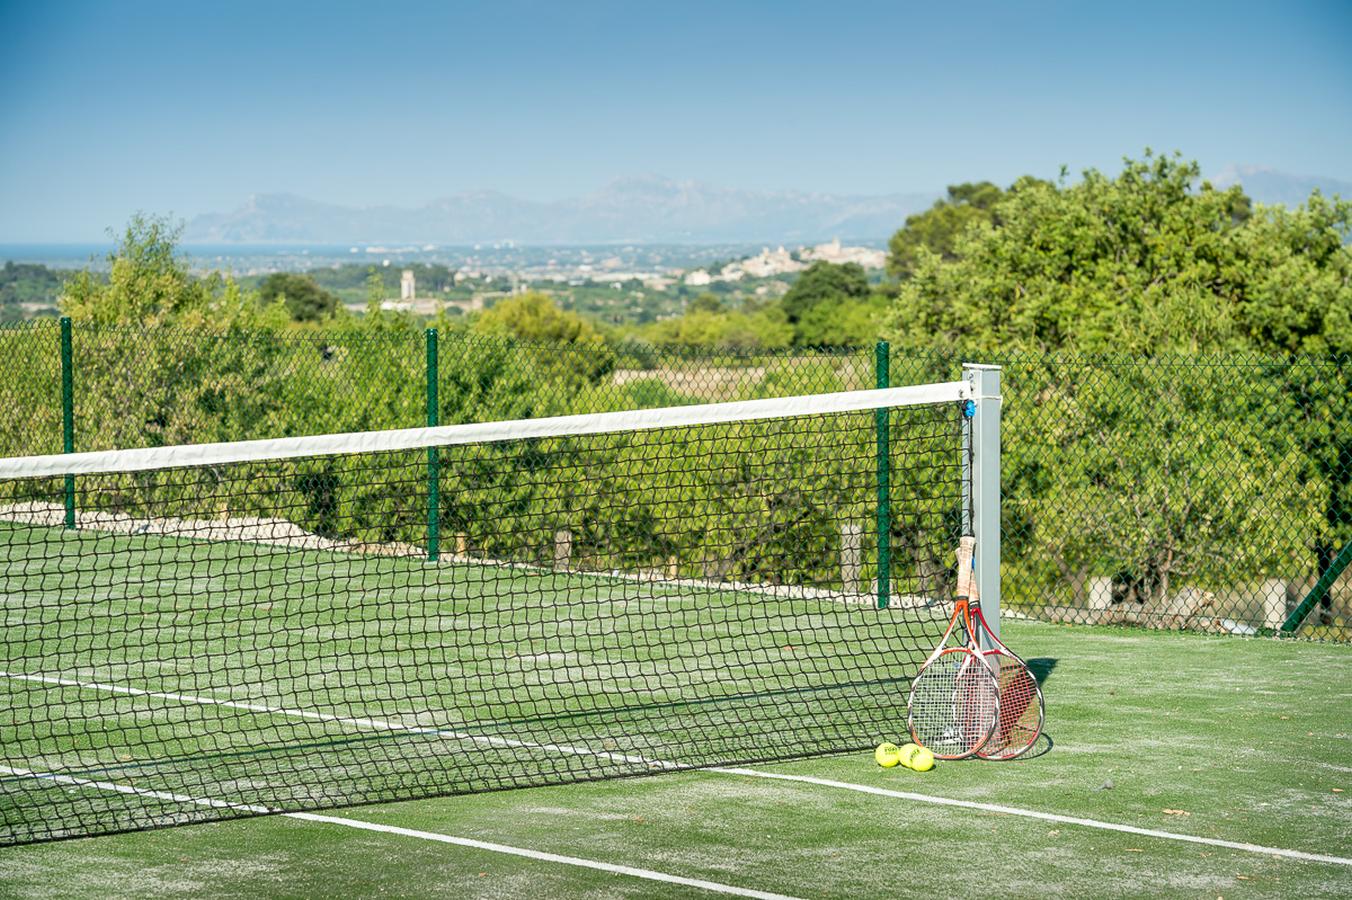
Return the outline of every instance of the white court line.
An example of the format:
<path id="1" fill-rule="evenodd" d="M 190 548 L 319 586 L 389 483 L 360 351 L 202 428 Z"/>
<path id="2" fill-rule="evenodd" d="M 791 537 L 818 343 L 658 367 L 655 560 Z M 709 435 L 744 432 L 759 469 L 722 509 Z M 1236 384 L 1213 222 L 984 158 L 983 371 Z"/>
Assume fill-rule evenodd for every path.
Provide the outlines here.
<path id="1" fill-rule="evenodd" d="M 1170 832 L 1115 823 L 974 801 L 954 799 L 887 789 L 814 777 L 736 768 L 711 767 L 701 770 L 723 774 L 797 782 L 880 796 L 1009 815 L 1083 827 L 1199 844 L 1300 860 L 1352 866 L 1352 858 L 1348 858 Z"/>
<path id="2" fill-rule="evenodd" d="M 546 750 L 571 755 L 583 755 L 648 766 L 654 768 L 680 768 L 675 763 L 665 763 L 639 756 L 560 745 L 548 745 L 490 736 L 469 734 L 435 727 L 410 725 L 391 720 L 347 716 L 176 693 L 155 691 L 98 682 L 88 682 L 52 676 L 30 675 L 0 671 L 0 677 L 136 696 L 154 697 L 192 704 L 227 707 L 253 712 L 344 724 L 373 730 L 415 733 L 502 748 Z"/>
<path id="3" fill-rule="evenodd" d="M 696 888 L 716 893 L 767 900 L 795 900 L 787 895 L 761 891 L 635 867 L 615 864 L 450 835 L 335 816 L 299 812 L 283 813 L 258 805 L 236 803 L 206 798 L 195 798 L 175 793 L 153 790 L 53 773 L 39 772 L 0 765 L 0 774 L 30 778 L 54 783 L 143 796 L 155 799 L 263 814 L 275 813 L 287 818 L 396 835 L 588 869 L 670 884 Z"/>
<path id="4" fill-rule="evenodd" d="M 25 777 L 57 784 L 91 788 L 182 803 L 237 810 L 260 814 L 267 814 L 274 811 L 264 806 L 209 799 L 203 799 L 175 793 L 134 787 L 134 786 L 90 779 L 57 773 L 34 771 L 0 764 L 0 774 L 18 777 Z"/>
<path id="5" fill-rule="evenodd" d="M 696 770 L 740 777 L 789 781 L 937 805 L 964 808 L 1091 828 L 1301 860 L 1352 866 L 1352 858 L 1348 858 L 1184 834 L 1020 808 L 906 792 L 820 778 L 740 768 L 713 766 Z M 643 764 L 658 770 L 683 768 L 678 763 L 563 745 L 550 745 L 485 736 L 477 736 L 428 727 L 410 726 L 387 720 L 356 718 L 172 693 L 151 691 L 95 682 L 84 682 L 50 676 L 24 675 L 0 671 L 2 677 L 141 696 L 151 696 L 191 703 L 224 706 L 262 713 L 316 719 L 384 730 L 415 732 L 494 746 L 538 749 Z"/>
<path id="6" fill-rule="evenodd" d="M 494 843 L 399 827 L 324 815 L 305 813 L 288 813 L 288 817 L 312 822 L 340 824 L 345 826 L 509 854 L 537 860 L 577 866 L 650 880 L 703 889 L 707 891 L 766 900 L 792 900 L 785 895 L 737 887 L 720 883 L 668 874 L 650 870 L 513 847 Z"/>

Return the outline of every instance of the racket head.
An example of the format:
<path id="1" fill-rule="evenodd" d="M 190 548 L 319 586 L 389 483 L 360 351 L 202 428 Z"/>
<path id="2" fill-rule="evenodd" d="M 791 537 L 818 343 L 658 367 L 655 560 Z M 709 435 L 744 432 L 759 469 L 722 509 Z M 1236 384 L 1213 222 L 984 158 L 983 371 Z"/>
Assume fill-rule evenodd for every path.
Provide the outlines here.
<path id="1" fill-rule="evenodd" d="M 936 758 L 950 760 L 967 758 L 976 754 L 989 739 L 998 721 L 999 695 L 998 683 L 992 671 L 978 654 L 966 647 L 950 647 L 942 650 L 929 660 L 913 680 L 908 701 L 908 728 L 914 742 L 929 749 Z"/>
<path id="2" fill-rule="evenodd" d="M 1023 660 L 1001 646 L 983 653 L 989 668 L 994 671 L 998 686 L 999 702 L 997 720 L 989 739 L 976 753 L 983 759 L 1002 760 L 1013 759 L 1028 751 L 1036 742 L 1042 731 L 1045 713 L 1042 692 L 1036 678 Z"/>

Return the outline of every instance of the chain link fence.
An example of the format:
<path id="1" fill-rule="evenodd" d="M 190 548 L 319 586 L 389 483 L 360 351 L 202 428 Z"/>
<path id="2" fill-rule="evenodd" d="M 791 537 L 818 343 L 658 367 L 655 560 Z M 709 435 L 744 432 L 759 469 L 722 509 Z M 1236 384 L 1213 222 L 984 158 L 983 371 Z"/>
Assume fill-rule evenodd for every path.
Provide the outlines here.
<path id="1" fill-rule="evenodd" d="M 1004 367 L 1003 580 L 1007 613 L 1054 621 L 1254 634 L 1286 631 L 1317 639 L 1352 641 L 1352 364 L 1352 359 L 1231 355 L 1151 358 L 1005 353 L 971 359 Z M 72 445 L 80 451 L 225 441 L 646 408 L 868 388 L 876 385 L 875 349 L 769 353 L 752 350 L 700 351 L 625 344 L 553 344 L 522 342 L 455 329 L 433 336 L 398 318 L 380 325 L 281 333 L 69 326 L 70 365 L 63 373 L 61 324 L 48 320 L 0 329 L 0 456 L 62 452 L 64 444 L 63 374 L 68 374 Z M 958 379 L 964 358 L 958 351 L 893 351 L 890 360 L 892 385 Z M 456 532 L 453 484 L 442 488 L 450 541 L 472 544 L 474 536 Z M 907 523 L 903 514 L 893 522 L 894 555 L 905 555 Z"/>
<path id="2" fill-rule="evenodd" d="M 1194 629 L 1247 635 L 1287 630 L 1322 639 L 1352 640 L 1352 407 L 1352 359 L 1239 355 L 1138 358 L 1008 353 L 981 359 L 1004 367 L 1002 566 L 1005 603 L 1010 612 L 1058 622 Z M 912 379 L 955 374 L 959 363 L 943 356 L 909 356 L 893 365 Z"/>

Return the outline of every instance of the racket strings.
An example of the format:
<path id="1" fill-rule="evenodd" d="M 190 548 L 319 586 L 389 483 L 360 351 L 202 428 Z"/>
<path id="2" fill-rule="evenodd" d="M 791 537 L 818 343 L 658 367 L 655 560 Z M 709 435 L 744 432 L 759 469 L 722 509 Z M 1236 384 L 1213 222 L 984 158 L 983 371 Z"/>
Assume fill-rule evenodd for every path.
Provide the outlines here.
<path id="1" fill-rule="evenodd" d="M 980 756 L 993 759 L 1010 759 L 1026 751 L 1037 739 L 1041 732 L 1043 717 L 1043 705 L 1039 687 L 1035 678 L 1024 662 L 1011 655 L 998 650 L 989 652 L 987 657 L 994 656 L 999 663 L 998 688 L 1000 703 L 996 725 L 987 744 L 981 749 Z"/>
<path id="2" fill-rule="evenodd" d="M 968 650 L 946 652 L 928 664 L 917 677 L 913 685 L 910 706 L 910 727 L 913 739 L 942 758 L 960 758 L 972 755 L 987 741 L 998 719 L 998 687 L 994 677 L 982 661 Z"/>

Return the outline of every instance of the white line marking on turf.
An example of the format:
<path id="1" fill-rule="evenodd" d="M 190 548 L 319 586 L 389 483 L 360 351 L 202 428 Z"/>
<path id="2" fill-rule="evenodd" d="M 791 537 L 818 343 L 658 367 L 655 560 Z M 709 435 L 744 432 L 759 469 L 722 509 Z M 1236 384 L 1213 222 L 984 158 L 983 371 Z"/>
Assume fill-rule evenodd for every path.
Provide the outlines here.
<path id="1" fill-rule="evenodd" d="M 1348 858 L 1184 834 L 987 803 L 925 795 L 815 777 L 737 768 L 710 767 L 700 771 L 747 777 L 791 781 L 887 797 L 1004 814 L 1008 815 L 1169 840 L 1194 843 L 1266 855 L 1271 855 L 1300 860 L 1352 866 L 1352 858 Z"/>
<path id="2" fill-rule="evenodd" d="M 467 838 L 454 837 L 438 833 L 324 815 L 305 813 L 289 813 L 288 817 L 312 822 L 340 824 L 345 826 L 515 855 L 527 858 L 576 866 L 673 884 L 703 889 L 708 891 L 767 900 L 789 900 L 786 895 L 737 887 L 715 882 L 672 875 L 656 871 L 519 848 Z"/>
<path id="3" fill-rule="evenodd" d="M 90 788 L 147 797 L 175 802 L 238 810 L 261 814 L 267 814 L 273 812 L 270 808 L 259 805 L 239 803 L 219 800 L 196 798 L 170 792 L 161 791 L 49 772 L 42 772 L 0 765 L 0 774 L 18 777 L 26 777 L 58 784 Z"/>
<path id="4" fill-rule="evenodd" d="M 697 771 L 744 777 L 799 782 L 837 789 L 945 806 L 964 808 L 1169 840 L 1194 843 L 1287 858 L 1352 866 L 1352 858 L 1348 858 L 1184 834 L 1020 808 L 913 793 L 807 776 L 730 767 L 705 767 Z M 561 745 L 550 745 L 486 736 L 478 736 L 424 726 L 411 726 L 387 720 L 348 717 L 303 710 L 297 710 L 165 692 L 151 691 L 97 682 L 86 682 L 50 676 L 26 675 L 0 671 L 1 677 L 140 696 L 150 696 L 190 703 L 225 706 L 256 712 L 329 721 L 380 730 L 412 732 L 501 747 L 529 748 L 643 764 L 655 769 L 680 769 L 680 764 L 640 756 Z"/>
<path id="5" fill-rule="evenodd" d="M 528 849 L 486 841 L 335 816 L 300 812 L 281 813 L 263 806 L 192 797 L 174 793 L 54 773 L 40 772 L 0 765 L 0 774 L 30 778 L 54 783 L 143 796 L 155 799 L 263 814 L 276 813 L 284 817 L 313 823 L 328 824 L 442 843 L 547 862 L 555 863 L 670 884 L 696 888 L 716 893 L 767 900 L 794 900 L 791 896 L 670 874 L 653 870 Z"/>
<path id="6" fill-rule="evenodd" d="M 574 755 L 590 756 L 628 763 L 647 765 L 653 768 L 680 768 L 676 765 L 635 755 L 561 745 L 549 745 L 491 736 L 470 734 L 436 727 L 410 725 L 392 720 L 345 716 L 308 710 L 294 709 L 184 694 L 149 690 L 99 682 L 89 682 L 52 676 L 32 675 L 0 671 L 0 676 L 16 680 L 58 685 L 135 696 L 153 697 L 191 704 L 225 707 L 253 712 L 344 724 L 373 730 L 415 733 L 502 748 L 528 748 Z"/>

